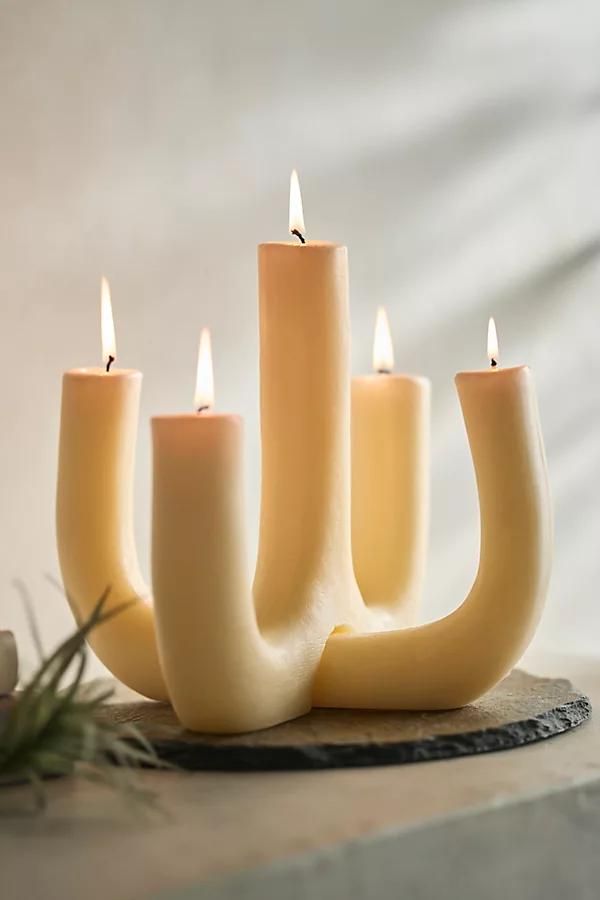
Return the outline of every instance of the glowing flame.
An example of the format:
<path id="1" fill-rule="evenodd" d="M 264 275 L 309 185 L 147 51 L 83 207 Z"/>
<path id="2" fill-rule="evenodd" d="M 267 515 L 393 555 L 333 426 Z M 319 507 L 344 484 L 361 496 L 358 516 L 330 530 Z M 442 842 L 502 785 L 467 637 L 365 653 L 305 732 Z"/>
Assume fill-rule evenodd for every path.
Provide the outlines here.
<path id="1" fill-rule="evenodd" d="M 198 357 L 196 384 L 194 403 L 196 410 L 200 411 L 209 410 L 214 406 L 214 382 L 210 332 L 207 328 L 203 328 L 201 332 Z"/>
<path id="2" fill-rule="evenodd" d="M 297 171 L 294 169 L 291 174 L 290 183 L 289 214 L 289 230 L 291 234 L 295 234 L 301 236 L 302 242 L 305 236 L 305 228 L 301 193 Z"/>
<path id="3" fill-rule="evenodd" d="M 379 307 L 377 313 L 374 337 L 373 350 L 373 367 L 376 372 L 384 373 L 388 373 L 392 371 L 394 366 L 394 354 L 388 318 L 384 307 Z"/>
<path id="4" fill-rule="evenodd" d="M 492 367 L 495 367 L 498 363 L 499 354 L 498 339 L 494 318 L 490 318 L 488 323 L 487 352 L 488 358 Z"/>
<path id="5" fill-rule="evenodd" d="M 105 277 L 102 277 L 101 286 L 101 328 L 102 350 L 102 358 L 107 372 L 116 358 L 116 342 L 109 284 Z"/>

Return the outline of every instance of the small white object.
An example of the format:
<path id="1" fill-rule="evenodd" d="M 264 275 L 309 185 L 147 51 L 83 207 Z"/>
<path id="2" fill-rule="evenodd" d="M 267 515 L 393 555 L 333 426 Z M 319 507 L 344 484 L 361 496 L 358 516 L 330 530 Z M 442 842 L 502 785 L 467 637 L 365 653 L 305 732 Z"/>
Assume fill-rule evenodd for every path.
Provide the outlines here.
<path id="1" fill-rule="evenodd" d="M 11 693 L 14 689 L 18 680 L 18 659 L 16 643 L 13 633 L 9 631 L 0 631 L 0 695 Z"/>

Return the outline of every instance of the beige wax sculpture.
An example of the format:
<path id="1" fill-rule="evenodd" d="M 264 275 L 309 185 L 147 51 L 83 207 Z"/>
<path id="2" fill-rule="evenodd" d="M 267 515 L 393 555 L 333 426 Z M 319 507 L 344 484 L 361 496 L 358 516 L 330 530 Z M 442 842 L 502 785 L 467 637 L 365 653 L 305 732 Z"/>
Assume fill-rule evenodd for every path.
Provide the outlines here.
<path id="1" fill-rule="evenodd" d="M 394 373 L 393 345 L 386 313 L 381 307 L 377 315 L 373 351 L 373 366 L 376 374 L 352 378 L 352 548 L 354 568 L 362 597 L 369 607 L 389 611 L 394 626 L 414 624 L 424 577 L 429 511 L 429 457 L 430 383 L 426 378 Z"/>
<path id="2" fill-rule="evenodd" d="M 492 366 L 488 371 L 460 373 L 456 380 L 476 475 L 480 507 L 481 537 L 479 569 L 471 591 L 461 606 L 448 616 L 428 624 L 386 633 L 332 635 L 326 646 L 315 683 L 314 704 L 320 706 L 422 710 L 455 708 L 473 701 L 495 685 L 518 660 L 531 640 L 543 608 L 552 563 L 552 523 L 546 464 L 532 375 L 528 367 L 497 368 L 497 349 L 492 345 L 489 350 Z"/>

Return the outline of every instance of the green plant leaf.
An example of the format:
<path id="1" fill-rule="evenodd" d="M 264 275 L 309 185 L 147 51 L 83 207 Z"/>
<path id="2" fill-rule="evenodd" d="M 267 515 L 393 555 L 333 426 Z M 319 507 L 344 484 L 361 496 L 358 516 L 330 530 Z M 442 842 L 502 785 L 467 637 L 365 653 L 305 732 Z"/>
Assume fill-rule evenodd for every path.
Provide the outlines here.
<path id="1" fill-rule="evenodd" d="M 0 732 L 0 784 L 12 780 L 26 780 L 30 783 L 37 810 L 45 806 L 44 778 L 75 773 L 126 792 L 128 797 L 150 802 L 149 792 L 139 788 L 132 781 L 131 770 L 140 766 L 172 768 L 158 759 L 151 745 L 133 724 L 110 722 L 96 714 L 114 693 L 103 685 L 94 682 L 83 684 L 87 661 L 86 639 L 94 628 L 122 612 L 130 603 L 104 611 L 110 592 L 108 588 L 99 599 L 90 616 L 49 656 L 42 660 L 38 669 L 13 704 Z M 62 687 L 70 673 L 69 685 Z M 38 635 L 35 643 L 41 648 Z"/>

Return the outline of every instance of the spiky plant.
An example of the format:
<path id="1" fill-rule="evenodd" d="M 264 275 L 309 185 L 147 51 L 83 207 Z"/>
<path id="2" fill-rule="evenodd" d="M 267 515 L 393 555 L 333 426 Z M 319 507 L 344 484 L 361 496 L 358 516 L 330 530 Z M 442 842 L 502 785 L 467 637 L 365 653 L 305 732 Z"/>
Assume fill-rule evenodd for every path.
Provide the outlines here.
<path id="1" fill-rule="evenodd" d="M 26 780 L 31 785 L 37 810 L 47 805 L 43 779 L 75 773 L 124 791 L 136 799 L 150 801 L 154 795 L 138 786 L 131 776 L 131 768 L 142 766 L 164 766 L 145 737 L 131 724 L 109 722 L 95 715 L 113 694 L 113 690 L 94 683 L 82 684 L 88 657 L 86 640 L 93 629 L 123 611 L 124 605 L 105 612 L 108 589 L 99 600 L 89 618 L 48 657 L 42 659 L 38 669 L 21 693 L 16 695 L 4 721 L 0 720 L 0 784 Z M 40 648 L 38 635 L 33 626 L 34 638 Z M 70 674 L 72 678 L 67 687 L 62 687 Z"/>

